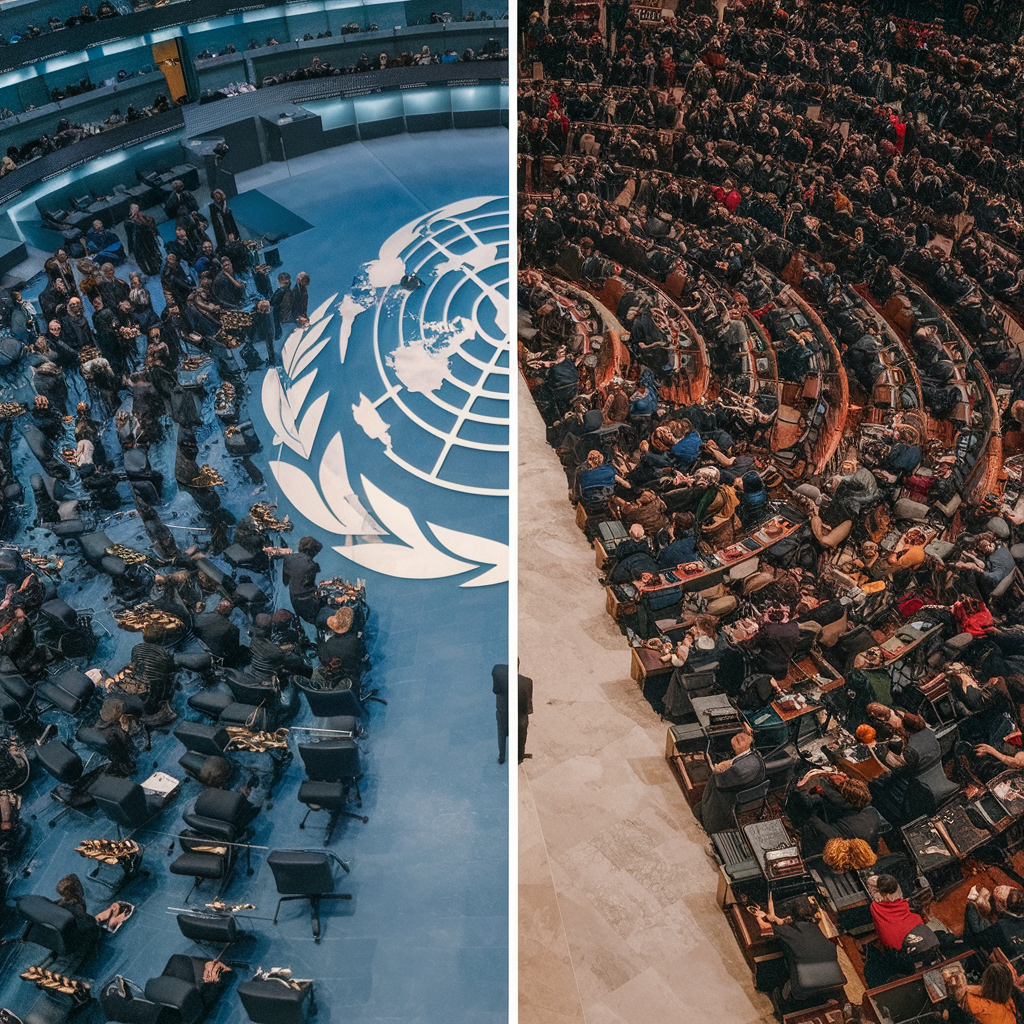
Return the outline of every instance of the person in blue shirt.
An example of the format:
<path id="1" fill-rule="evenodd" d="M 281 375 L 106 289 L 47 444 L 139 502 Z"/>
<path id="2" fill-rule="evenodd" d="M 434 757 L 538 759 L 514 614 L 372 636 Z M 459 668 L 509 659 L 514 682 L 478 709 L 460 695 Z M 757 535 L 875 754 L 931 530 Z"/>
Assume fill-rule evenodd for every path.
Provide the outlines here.
<path id="1" fill-rule="evenodd" d="M 113 231 L 104 228 L 102 221 L 98 219 L 93 222 L 91 230 L 85 234 L 84 239 L 89 254 L 95 257 L 96 262 L 101 264 L 105 262 L 118 266 L 125 262 L 126 258 L 123 245 L 118 236 Z"/>
<path id="2" fill-rule="evenodd" d="M 695 465 L 699 457 L 702 440 L 700 435 L 694 428 L 692 422 L 683 418 L 679 423 L 682 433 L 671 448 L 672 458 L 677 467 L 683 470 L 689 470 Z"/>
<path id="3" fill-rule="evenodd" d="M 593 450 L 588 453 L 586 465 L 579 472 L 579 488 L 582 504 L 587 509 L 606 504 L 613 497 L 616 483 L 629 486 L 623 479 L 616 474 L 614 466 L 605 462 L 603 454 L 599 451 Z"/>
<path id="4" fill-rule="evenodd" d="M 737 490 L 739 505 L 737 510 L 740 520 L 744 527 L 750 527 L 762 520 L 768 509 L 768 495 L 760 475 L 753 470 L 743 474 L 740 483 L 742 490 Z"/>
<path id="5" fill-rule="evenodd" d="M 657 411 L 658 401 L 657 394 L 644 384 L 640 384 L 632 395 L 629 408 L 629 418 L 630 422 L 649 420 Z"/>
<path id="6" fill-rule="evenodd" d="M 659 567 L 668 568 L 694 561 L 696 557 L 696 538 L 694 534 L 695 518 L 691 512 L 674 514 L 669 530 L 669 542 L 660 549 L 657 558 Z"/>

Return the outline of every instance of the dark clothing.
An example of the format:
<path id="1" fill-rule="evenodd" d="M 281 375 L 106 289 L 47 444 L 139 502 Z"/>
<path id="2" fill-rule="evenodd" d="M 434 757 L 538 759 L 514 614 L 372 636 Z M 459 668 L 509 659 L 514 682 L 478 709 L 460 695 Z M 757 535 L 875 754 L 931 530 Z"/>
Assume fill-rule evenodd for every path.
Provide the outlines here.
<path id="1" fill-rule="evenodd" d="M 144 680 L 148 687 L 148 692 L 143 699 L 148 711 L 171 698 L 175 668 L 173 657 L 168 650 L 159 644 L 145 641 L 134 646 L 131 652 L 131 661 L 134 666 L 134 675 Z"/>
<path id="2" fill-rule="evenodd" d="M 695 557 L 695 550 L 696 538 L 691 536 L 679 538 L 662 548 L 657 557 L 658 567 L 667 568 L 693 561 Z"/>
<path id="3" fill-rule="evenodd" d="M 213 655 L 223 659 L 226 665 L 236 665 L 244 662 L 243 650 L 240 640 L 240 631 L 229 618 L 215 611 L 203 613 L 195 617 L 193 629 L 196 635 Z"/>
<path id="4" fill-rule="evenodd" d="M 243 304 L 245 296 L 245 286 L 232 280 L 225 271 L 221 271 L 214 280 L 211 293 L 222 306 L 238 308 Z"/>
<path id="5" fill-rule="evenodd" d="M 496 715 L 499 751 L 499 763 L 505 763 L 507 740 L 509 732 L 508 681 L 508 664 L 497 664 L 492 669 L 492 691 L 496 699 Z"/>
<path id="6" fill-rule="evenodd" d="M 323 669 L 331 680 L 350 679 L 354 683 L 358 681 L 363 671 L 366 660 L 365 646 L 361 637 L 351 631 L 341 634 L 331 632 L 317 644 L 317 653 Z"/>
<path id="7" fill-rule="evenodd" d="M 799 624 L 794 621 L 784 623 L 768 622 L 762 624 L 751 645 L 759 654 L 764 668 L 776 679 L 783 679 L 787 674 L 791 658 L 800 637 Z"/>
<path id="8" fill-rule="evenodd" d="M 306 554 L 295 552 L 284 557 L 282 568 L 282 581 L 289 589 L 292 606 L 296 614 L 306 622 L 315 623 L 319 607 L 319 602 L 316 595 L 316 576 L 321 571 L 319 565 Z"/>
<path id="9" fill-rule="evenodd" d="M 291 287 L 278 287 L 270 299 L 275 329 L 275 341 L 281 337 L 283 326 L 294 323 L 293 304 L 293 295 Z"/>
<path id="10" fill-rule="evenodd" d="M 235 239 L 240 239 L 240 234 L 233 213 L 228 206 L 225 199 L 223 205 L 212 201 L 209 205 L 209 220 L 214 232 L 217 248 L 223 247 L 228 241 L 228 234 L 233 235 Z"/>
<path id="11" fill-rule="evenodd" d="M 733 809 L 739 793 L 756 785 L 764 779 L 765 772 L 764 763 L 760 755 L 752 749 L 732 759 L 732 765 L 723 771 L 713 773 L 706 786 L 700 802 L 693 807 L 693 813 L 709 835 L 735 828 Z"/>
<path id="12" fill-rule="evenodd" d="M 533 679 L 519 674 L 518 679 L 518 759 L 520 763 L 524 760 L 529 721 L 529 717 L 533 712 Z"/>
<path id="13" fill-rule="evenodd" d="M 658 574 L 659 566 L 647 539 L 635 540 L 630 538 L 620 542 L 615 551 L 615 564 L 610 574 L 610 578 L 613 583 L 625 583 L 640 579 L 644 573 Z"/>
<path id="14" fill-rule="evenodd" d="M 782 945 L 786 961 L 790 971 L 790 985 L 795 999 L 807 999 L 822 991 L 821 989 L 804 988 L 798 984 L 800 968 L 826 964 L 838 964 L 838 954 L 836 946 L 826 938 L 816 923 L 794 920 L 786 924 L 773 926 L 774 933 Z"/>
<path id="15" fill-rule="evenodd" d="M 159 274 L 163 260 L 159 233 L 154 218 L 140 212 L 137 218 L 130 217 L 124 222 L 128 243 L 128 251 L 145 274 L 152 276 Z"/>

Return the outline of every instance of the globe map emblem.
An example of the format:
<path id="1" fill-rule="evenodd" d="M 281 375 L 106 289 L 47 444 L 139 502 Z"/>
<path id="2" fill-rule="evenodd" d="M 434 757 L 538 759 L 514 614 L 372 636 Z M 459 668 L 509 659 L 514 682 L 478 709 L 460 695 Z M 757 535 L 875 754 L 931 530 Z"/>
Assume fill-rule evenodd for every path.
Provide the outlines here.
<path id="1" fill-rule="evenodd" d="M 385 287 L 374 307 L 373 350 L 385 391 L 372 405 L 388 430 L 373 434 L 384 442 L 387 456 L 417 477 L 439 486 L 469 493 L 496 495 L 508 494 L 510 347 L 507 328 L 509 303 L 509 206 L 507 197 L 476 197 L 447 205 L 403 227 L 381 247 L 379 260 L 367 265 L 369 284 Z M 415 437 L 408 432 L 409 423 L 416 425 Z M 400 427 L 396 412 L 407 422 Z"/>

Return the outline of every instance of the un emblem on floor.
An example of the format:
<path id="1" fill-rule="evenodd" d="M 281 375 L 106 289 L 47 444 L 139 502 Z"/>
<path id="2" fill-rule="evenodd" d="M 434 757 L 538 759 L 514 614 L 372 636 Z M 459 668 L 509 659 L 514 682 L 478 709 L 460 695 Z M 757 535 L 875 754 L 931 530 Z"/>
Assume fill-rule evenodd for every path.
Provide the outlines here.
<path id="1" fill-rule="evenodd" d="M 309 324 L 293 332 L 282 348 L 282 369 L 271 369 L 263 380 L 262 405 L 282 454 L 269 464 L 282 492 L 303 515 L 322 529 L 348 539 L 334 549 L 362 567 L 388 575 L 413 579 L 449 578 L 489 567 L 459 585 L 484 586 L 508 580 L 508 547 L 504 541 L 431 521 L 372 480 L 371 456 L 360 460 L 360 492 L 350 484 L 347 448 L 367 453 L 365 441 L 408 475 L 448 494 L 442 507 L 457 520 L 461 502 L 508 502 L 510 373 L 509 314 L 509 205 L 506 197 L 476 197 L 451 203 L 413 221 L 391 235 L 363 268 L 339 303 L 335 294 L 311 314 Z M 339 427 L 316 459 L 335 382 L 349 384 L 348 367 L 362 363 L 351 395 L 329 421 Z M 342 367 L 323 367 L 333 383 L 311 399 L 322 360 L 336 358 Z M 301 461 L 281 457 L 286 447 Z"/>

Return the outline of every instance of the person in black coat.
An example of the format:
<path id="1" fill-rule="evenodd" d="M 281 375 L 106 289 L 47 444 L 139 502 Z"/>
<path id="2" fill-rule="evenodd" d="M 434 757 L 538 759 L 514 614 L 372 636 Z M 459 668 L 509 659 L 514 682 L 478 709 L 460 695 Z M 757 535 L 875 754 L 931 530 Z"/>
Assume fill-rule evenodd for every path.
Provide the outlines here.
<path id="1" fill-rule="evenodd" d="M 211 290 L 214 297 L 220 305 L 226 308 L 240 308 L 244 303 L 246 288 L 244 284 L 238 280 L 234 273 L 234 268 L 231 260 L 225 259 L 221 261 L 221 268 L 215 279 Z"/>
<path id="2" fill-rule="evenodd" d="M 496 702 L 496 715 L 499 753 L 498 764 L 505 764 L 508 733 L 509 718 L 508 713 L 508 664 L 496 664 L 492 669 L 492 692 L 495 696 Z"/>
<path id="3" fill-rule="evenodd" d="M 128 245 L 128 250 L 132 257 L 144 273 L 151 276 L 160 273 L 162 256 L 160 236 L 154 218 L 143 213 L 137 204 L 131 204 L 129 211 L 129 215 L 124 224 Z"/>
<path id="4" fill-rule="evenodd" d="M 367 654 L 362 637 L 352 630 L 354 619 L 353 609 L 349 607 L 342 607 L 326 620 L 327 632 L 317 645 L 317 654 L 323 671 L 329 680 L 334 681 L 349 679 L 353 685 L 357 685 L 366 666 Z"/>
<path id="5" fill-rule="evenodd" d="M 292 284 L 290 275 L 282 272 L 277 278 L 278 286 L 270 300 L 275 330 L 274 340 L 279 340 L 285 327 L 290 331 L 294 321 Z"/>
<path id="6" fill-rule="evenodd" d="M 183 181 L 175 179 L 172 183 L 172 192 L 164 204 L 164 210 L 168 217 L 176 221 L 177 226 L 184 227 L 197 250 L 202 243 L 194 216 L 199 210 L 198 204 L 193 194 L 185 189 Z"/>
<path id="7" fill-rule="evenodd" d="M 700 802 L 693 807 L 693 813 L 708 835 L 735 828 L 733 809 L 739 793 L 760 783 L 765 777 L 765 766 L 761 757 L 753 747 L 752 737 L 747 731 L 734 734 L 731 741 L 734 757 L 715 765 Z"/>
<path id="8" fill-rule="evenodd" d="M 235 606 L 229 600 L 221 599 L 213 611 L 205 611 L 195 617 L 193 625 L 194 632 L 199 639 L 215 657 L 222 658 L 226 666 L 236 666 L 248 663 L 247 653 L 241 642 L 239 629 L 229 618 Z"/>
<path id="9" fill-rule="evenodd" d="M 518 762 L 522 763 L 525 758 L 533 757 L 525 751 L 529 721 L 529 717 L 533 712 L 533 679 L 518 673 Z"/>
<path id="10" fill-rule="evenodd" d="M 614 553 L 615 561 L 609 577 L 612 583 L 624 583 L 638 580 L 646 573 L 657 574 L 660 570 L 649 541 L 645 535 L 643 527 L 639 524 L 633 524 L 630 528 L 629 538 L 620 542 Z"/>
<path id="11" fill-rule="evenodd" d="M 240 234 L 233 214 L 227 204 L 227 198 L 223 190 L 217 189 L 212 192 L 212 201 L 209 205 L 210 223 L 213 228 L 217 247 L 221 248 L 227 244 L 230 235 L 240 239 Z"/>

